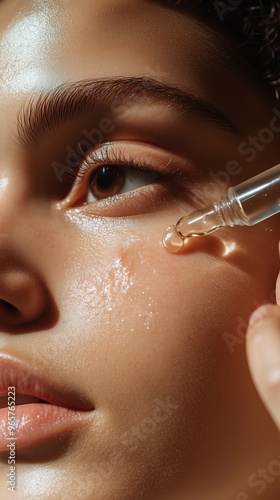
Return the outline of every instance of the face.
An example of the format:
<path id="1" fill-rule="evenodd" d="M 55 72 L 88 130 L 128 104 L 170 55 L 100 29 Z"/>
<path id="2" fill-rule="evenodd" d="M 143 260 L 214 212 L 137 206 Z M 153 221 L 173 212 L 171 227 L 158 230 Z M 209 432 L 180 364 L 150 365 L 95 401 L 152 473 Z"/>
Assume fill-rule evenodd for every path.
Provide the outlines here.
<path id="1" fill-rule="evenodd" d="M 31 394 L 17 377 L 18 372 L 33 387 L 37 379 L 50 389 L 40 398 L 55 403 L 52 392 L 67 394 L 68 411 L 43 419 L 44 405 L 31 400 L 17 410 L 16 475 L 18 499 L 34 498 L 135 499 L 140 491 L 145 499 L 163 498 L 162 487 L 170 499 L 178 490 L 191 498 L 224 499 L 244 490 L 249 474 L 277 456 L 278 435 L 252 384 L 246 360 L 244 335 L 250 313 L 264 301 L 271 301 L 278 269 L 277 251 L 279 219 L 275 217 L 252 228 L 225 228 L 204 238 L 193 239 L 179 255 L 167 254 L 160 240 L 166 228 L 191 211 L 217 200 L 228 188 L 279 162 L 277 134 L 269 143 L 247 144 L 273 119 L 273 104 L 229 59 L 218 36 L 189 15 L 182 14 L 151 0 L 20 1 L 3 0 L 0 5 L 0 137 L 1 149 L 0 172 L 1 207 L 0 214 L 1 275 L 0 364 L 5 381 L 21 394 Z M 7 446 L 2 439 L 0 498 L 10 498 L 5 476 L 9 471 Z M 8 436 L 7 401 L 1 411 L 4 438 Z M 37 407 L 40 423 L 34 424 Z"/>

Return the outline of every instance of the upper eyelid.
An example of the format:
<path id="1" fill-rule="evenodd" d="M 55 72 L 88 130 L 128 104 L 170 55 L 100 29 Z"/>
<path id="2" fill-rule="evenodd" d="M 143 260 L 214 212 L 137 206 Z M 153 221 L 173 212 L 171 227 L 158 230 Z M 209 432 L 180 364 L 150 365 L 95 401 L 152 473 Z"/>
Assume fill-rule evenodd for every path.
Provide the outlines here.
<path id="1" fill-rule="evenodd" d="M 105 143 L 97 149 L 94 148 L 85 156 L 90 158 L 98 164 L 102 162 L 111 161 L 112 158 L 117 161 L 122 161 L 126 164 L 130 164 L 134 168 L 145 170 L 148 170 L 156 175 L 163 174 L 169 174 L 182 173 L 182 165 L 183 159 L 176 156 L 175 154 L 147 142 L 117 140 L 110 143 Z M 139 150 L 135 153 L 131 153 L 131 149 L 127 151 L 126 148 L 141 148 L 141 155 Z M 174 165 L 176 163 L 175 158 L 177 159 L 177 166 L 171 170 L 167 168 L 170 164 Z M 154 155 L 160 156 L 160 160 L 151 160 L 152 153 Z M 144 153 L 143 149 L 147 149 Z"/>
<path id="2" fill-rule="evenodd" d="M 76 180 L 77 185 L 81 183 L 84 177 L 94 172 L 91 171 L 94 164 L 98 168 L 109 163 L 123 165 L 127 168 L 131 167 L 131 170 L 140 170 L 148 172 L 162 178 L 164 175 L 160 170 L 160 168 L 156 168 L 151 160 L 148 160 L 147 155 L 142 159 L 138 159 L 129 152 L 125 153 L 122 141 L 120 141 L 121 147 L 118 143 L 110 144 L 104 144 L 104 146 L 99 148 L 98 153 L 94 148 L 90 150 L 81 163 L 77 171 L 70 168 L 70 175 L 73 180 Z M 177 173 L 180 169 L 178 167 L 176 171 Z M 170 163 L 170 158 L 167 163 Z M 91 160 L 87 160 L 88 157 Z"/>

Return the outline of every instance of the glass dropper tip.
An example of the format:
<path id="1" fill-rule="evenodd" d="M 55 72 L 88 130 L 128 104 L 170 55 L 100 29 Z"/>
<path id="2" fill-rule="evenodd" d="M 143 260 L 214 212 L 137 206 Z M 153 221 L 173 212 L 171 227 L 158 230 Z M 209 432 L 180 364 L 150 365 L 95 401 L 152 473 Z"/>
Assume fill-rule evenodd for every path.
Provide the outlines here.
<path id="1" fill-rule="evenodd" d="M 162 243 L 166 250 L 170 253 L 176 253 L 180 251 L 183 247 L 184 245 L 184 241 L 177 231 L 176 226 L 172 225 L 167 228 L 163 236 Z"/>
<path id="2" fill-rule="evenodd" d="M 163 244 L 167 251 L 174 253 L 179 252 L 183 247 L 185 242 L 191 237 L 203 236 L 212 232 L 221 227 L 227 226 L 232 227 L 237 226 L 251 226 L 263 221 L 276 214 L 280 213 L 280 200 L 279 196 L 280 182 L 280 163 L 266 171 L 251 178 L 234 187 L 230 187 L 225 195 L 211 206 L 201 210 L 197 210 L 189 215 L 181 217 L 175 226 L 168 227 L 163 238 Z"/>
<path id="3" fill-rule="evenodd" d="M 218 229 L 221 225 L 220 221 L 217 219 L 217 215 L 215 211 L 212 207 L 207 207 L 207 209 L 196 211 L 189 215 L 179 219 L 176 225 L 170 226 L 165 231 L 162 242 L 166 250 L 170 253 L 176 253 L 183 249 L 185 243 L 189 238 L 206 235 Z"/>

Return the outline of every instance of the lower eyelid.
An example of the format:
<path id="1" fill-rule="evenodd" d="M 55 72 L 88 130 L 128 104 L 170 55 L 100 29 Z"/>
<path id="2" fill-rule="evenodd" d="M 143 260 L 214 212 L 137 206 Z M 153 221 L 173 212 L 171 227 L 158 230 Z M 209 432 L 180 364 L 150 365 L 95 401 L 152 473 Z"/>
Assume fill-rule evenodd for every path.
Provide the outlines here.
<path id="1" fill-rule="evenodd" d="M 154 214 L 161 211 L 173 208 L 176 204 L 181 207 L 184 206 L 186 210 L 191 206 L 195 209 L 196 207 L 190 195 L 191 191 L 191 181 L 187 189 L 178 184 L 178 180 L 172 181 L 171 177 L 165 177 L 160 180 L 145 186 L 123 194 L 118 194 L 114 196 L 95 203 L 86 204 L 82 208 L 83 213 L 89 216 L 98 216 L 111 218 L 114 217 L 125 217 L 138 216 L 150 214 Z"/>
<path id="2" fill-rule="evenodd" d="M 76 213 L 94 217 L 115 218 L 138 216 L 149 214 L 154 214 L 159 211 L 166 210 L 177 205 L 187 211 L 201 208 L 205 202 L 204 189 L 207 182 L 204 176 L 198 175 L 194 173 L 182 173 L 181 169 L 174 169 L 174 173 L 167 175 L 162 175 L 157 181 L 139 188 L 101 200 L 94 202 L 75 205 L 70 205 L 67 201 L 59 206 L 64 206 L 66 210 L 75 210 Z M 196 195 L 201 192 L 201 196 Z M 199 206 L 196 205 L 199 201 Z"/>
<path id="3" fill-rule="evenodd" d="M 127 217 L 147 214 L 148 213 L 154 213 L 164 201 L 166 202 L 168 195 L 168 191 L 167 186 L 164 186 L 160 183 L 156 182 L 122 194 L 118 194 L 100 201 L 86 204 L 81 207 L 82 212 L 90 216 L 113 217 Z"/>

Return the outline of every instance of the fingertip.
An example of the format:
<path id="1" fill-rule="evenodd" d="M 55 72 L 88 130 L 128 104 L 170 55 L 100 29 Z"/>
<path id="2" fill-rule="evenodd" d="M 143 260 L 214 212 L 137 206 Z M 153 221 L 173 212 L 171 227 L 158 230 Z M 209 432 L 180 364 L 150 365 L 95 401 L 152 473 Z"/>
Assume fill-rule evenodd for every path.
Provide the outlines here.
<path id="1" fill-rule="evenodd" d="M 266 318 L 271 318 L 275 317 L 280 319 L 280 308 L 277 306 L 273 304 L 267 303 L 269 304 L 264 304 L 255 310 L 252 314 L 249 320 L 248 329 L 248 333 L 253 331 L 260 322 Z"/>
<path id="2" fill-rule="evenodd" d="M 253 381 L 258 392 L 265 405 L 280 430 L 280 307 L 268 304 L 256 310 L 252 315 L 252 327 L 249 327 L 246 342 L 246 348 L 248 364 Z"/>

